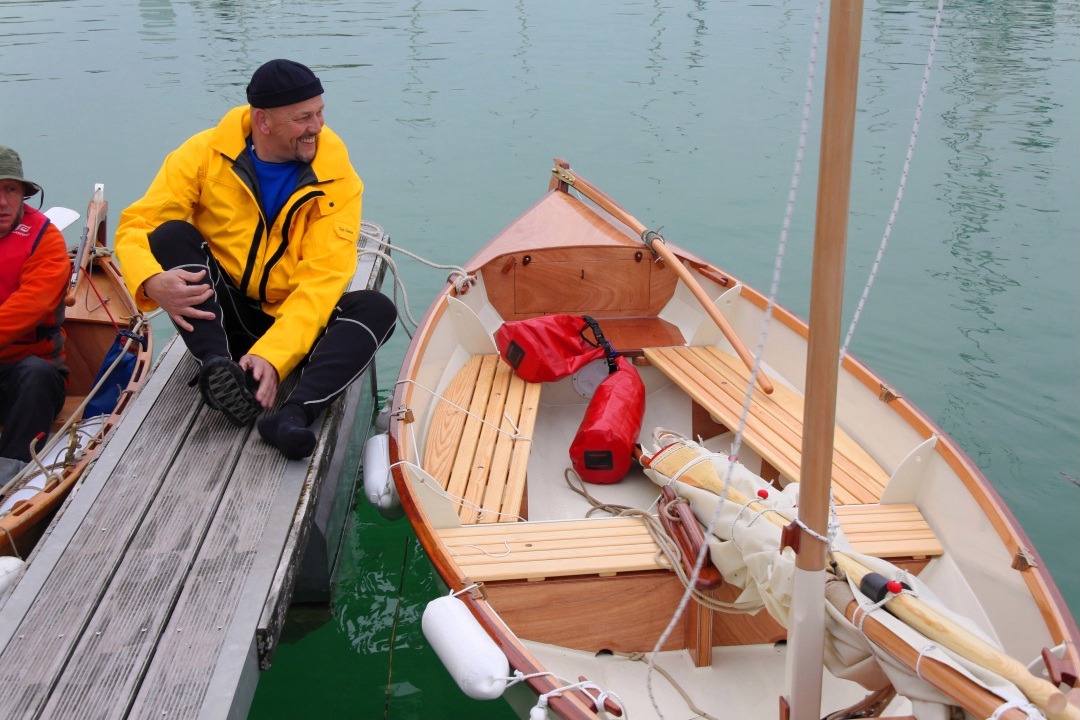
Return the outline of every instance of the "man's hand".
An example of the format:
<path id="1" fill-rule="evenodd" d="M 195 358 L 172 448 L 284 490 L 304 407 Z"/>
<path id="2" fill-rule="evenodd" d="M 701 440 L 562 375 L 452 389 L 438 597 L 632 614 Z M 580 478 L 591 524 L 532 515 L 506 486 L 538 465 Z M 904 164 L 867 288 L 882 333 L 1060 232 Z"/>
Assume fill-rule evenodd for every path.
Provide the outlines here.
<path id="1" fill-rule="evenodd" d="M 214 320 L 216 315 L 208 311 L 200 310 L 195 307 L 213 296 L 214 291 L 210 283 L 201 283 L 207 271 L 192 272 L 178 268 L 167 271 L 163 271 L 152 276 L 143 282 L 143 293 L 165 310 L 176 326 L 190 332 L 193 328 L 186 318 L 201 320 Z"/>
<path id="2" fill-rule="evenodd" d="M 274 403 L 279 382 L 277 371 L 269 361 L 257 355 L 246 354 L 240 358 L 239 364 L 242 369 L 250 372 L 252 377 L 258 384 L 255 394 L 255 398 L 264 409 L 270 408 Z"/>

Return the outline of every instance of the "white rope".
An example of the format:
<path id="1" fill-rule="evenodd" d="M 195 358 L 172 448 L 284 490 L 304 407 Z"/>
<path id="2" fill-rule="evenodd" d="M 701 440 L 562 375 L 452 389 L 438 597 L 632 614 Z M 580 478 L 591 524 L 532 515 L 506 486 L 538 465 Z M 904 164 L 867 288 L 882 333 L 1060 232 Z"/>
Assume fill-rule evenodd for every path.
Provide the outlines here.
<path id="1" fill-rule="evenodd" d="M 448 593 L 451 597 L 457 597 L 470 591 L 474 589 L 478 589 L 480 587 L 480 583 L 473 583 L 457 591 L 452 591 Z"/>
<path id="2" fill-rule="evenodd" d="M 453 281 L 456 288 L 461 289 L 466 284 L 471 277 L 463 267 L 452 264 L 441 264 L 435 263 L 424 258 L 405 249 L 399 245 L 395 245 L 389 242 L 373 236 L 369 236 L 370 239 L 384 247 L 401 253 L 426 265 L 435 269 L 441 269 L 453 271 L 450 277 L 460 276 L 463 279 L 459 281 Z M 457 284 L 460 282 L 465 284 Z"/>
<path id="3" fill-rule="evenodd" d="M 397 307 L 400 324 L 411 340 L 413 331 L 418 327 L 418 323 L 413 316 L 409 304 L 407 290 L 400 278 L 397 265 L 390 255 L 391 251 L 399 252 L 423 264 L 436 269 L 452 270 L 448 280 L 460 294 L 476 282 L 475 277 L 468 274 L 465 269 L 457 265 L 447 265 L 435 263 L 375 235 L 365 234 L 365 238 L 390 251 L 374 249 L 363 248 L 358 251 L 358 256 L 371 255 L 382 259 L 390 270 L 393 277 L 394 292 L 393 299 Z M 401 295 L 401 303 L 397 302 L 399 291 Z M 411 329 L 406 323 L 411 323 Z"/>
<path id="4" fill-rule="evenodd" d="M 862 635 L 866 636 L 863 627 L 864 621 L 871 613 L 881 608 L 892 598 L 892 594 L 888 594 L 876 603 L 867 601 L 859 604 L 853 613 L 852 621 Z M 863 614 L 859 617 L 859 611 Z"/>
<path id="5" fill-rule="evenodd" d="M 938 649 L 937 645 L 931 643 L 920 649 L 919 654 L 914 667 L 914 671 L 917 677 L 921 680 L 923 679 L 920 670 L 921 663 L 926 654 Z"/>
<path id="6" fill-rule="evenodd" d="M 421 384 L 410 378 L 398 381 L 395 385 L 406 384 L 411 384 L 427 392 L 440 401 L 445 403 L 514 440 L 519 440 L 531 442 L 531 438 L 520 434 L 520 431 L 515 422 L 504 412 L 502 417 L 511 427 L 514 432 L 511 433 L 488 421 L 484 417 L 471 412 L 466 408 L 451 401 L 435 391 Z"/>
<path id="7" fill-rule="evenodd" d="M 489 558 L 498 559 L 508 557 L 512 551 L 510 546 L 508 540 L 504 539 L 502 541 L 504 545 L 505 551 L 498 554 L 490 552 L 479 546 L 474 544 L 463 544 L 462 547 L 472 548 L 482 553 Z M 456 558 L 459 554 L 455 548 L 448 548 Z"/>
<path id="8" fill-rule="evenodd" d="M 918 137 L 927 89 L 933 64 L 942 20 L 944 0 L 939 0 L 921 86 L 911 133 L 896 195 L 874 262 L 854 313 L 840 352 L 841 363 L 846 354 L 880 267 L 902 202 L 912 160 Z"/>
<path id="9" fill-rule="evenodd" d="M 526 518 L 516 514 L 486 509 L 479 505 L 459 496 L 454 495 L 436 483 L 424 483 L 436 493 L 458 505 L 478 512 L 478 519 L 490 515 L 509 518 L 519 521 L 525 522 Z M 392 464 L 390 468 L 401 466 L 411 467 L 426 476 L 426 471 L 418 464 L 403 460 Z"/>
<path id="10" fill-rule="evenodd" d="M 530 720 L 544 720 L 547 716 L 546 709 L 550 698 L 560 696 L 570 690 L 581 690 L 593 703 L 598 713 L 604 708 L 605 701 L 609 699 L 616 703 L 621 711 L 621 717 L 629 719 L 628 710 L 617 694 L 612 691 L 605 691 L 594 682 L 586 680 L 571 683 L 562 678 L 552 675 L 562 682 L 568 683 L 556 688 L 539 696 L 537 703 L 529 713 Z M 595 696 L 588 692 L 591 688 L 599 693 Z"/>
<path id="11" fill-rule="evenodd" d="M 852 622 L 864 636 L 863 625 L 867 616 L 886 605 L 892 599 L 900 595 L 910 595 L 914 597 L 919 597 L 918 593 L 905 586 L 897 593 L 887 590 L 885 595 L 878 602 L 865 602 L 859 604 L 853 613 Z M 863 610 L 863 614 L 858 616 L 859 610 Z M 906 578 L 906 573 L 902 572 Z M 856 617 L 858 617 L 858 621 L 856 623 Z"/>
<path id="12" fill-rule="evenodd" d="M 996 709 L 992 715 L 986 720 L 999 720 L 1003 713 L 1012 709 L 1018 709 L 1023 711 L 1030 720 L 1045 720 L 1046 716 L 1036 706 L 1025 699 L 1016 699 L 1004 703 Z"/>

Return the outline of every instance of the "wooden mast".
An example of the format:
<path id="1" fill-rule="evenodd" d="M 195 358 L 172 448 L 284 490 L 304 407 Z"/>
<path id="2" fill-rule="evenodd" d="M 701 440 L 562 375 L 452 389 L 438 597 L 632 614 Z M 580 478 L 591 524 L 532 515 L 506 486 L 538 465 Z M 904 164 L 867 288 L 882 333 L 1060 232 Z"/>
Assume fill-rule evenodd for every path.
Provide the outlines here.
<path id="1" fill-rule="evenodd" d="M 844 278 L 862 17 L 862 0 L 832 0 L 830 10 L 811 291 L 802 464 L 799 498 L 799 521 L 815 535 L 827 535 L 834 436 Z M 789 635 L 788 680 L 788 702 L 793 720 L 816 720 L 820 717 L 824 632 L 825 543 L 804 529 L 799 533 L 794 594 Z"/>

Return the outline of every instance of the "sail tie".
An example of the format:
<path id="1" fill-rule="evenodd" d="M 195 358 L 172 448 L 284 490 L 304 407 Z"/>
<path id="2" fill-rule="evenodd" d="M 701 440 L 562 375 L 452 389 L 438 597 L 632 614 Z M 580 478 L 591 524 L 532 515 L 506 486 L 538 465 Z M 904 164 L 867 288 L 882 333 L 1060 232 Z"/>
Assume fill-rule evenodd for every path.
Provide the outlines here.
<path id="1" fill-rule="evenodd" d="M 1004 703 L 996 709 L 992 715 L 986 720 L 998 720 L 1007 710 L 1016 709 L 1023 711 L 1030 720 L 1045 720 L 1046 716 L 1033 704 L 1024 699 L 1024 700 L 1015 699 Z"/>
<path id="2" fill-rule="evenodd" d="M 916 675 L 920 680 L 924 679 L 920 672 L 920 665 L 926 654 L 938 649 L 937 645 L 931 643 L 920 649 L 919 654 L 914 667 L 914 671 Z"/>

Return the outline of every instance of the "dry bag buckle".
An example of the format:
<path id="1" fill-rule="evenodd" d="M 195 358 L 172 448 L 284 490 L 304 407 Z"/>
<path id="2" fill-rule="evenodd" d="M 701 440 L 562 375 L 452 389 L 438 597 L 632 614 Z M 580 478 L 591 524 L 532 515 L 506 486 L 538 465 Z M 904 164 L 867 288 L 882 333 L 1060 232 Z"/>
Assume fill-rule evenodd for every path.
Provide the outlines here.
<path id="1" fill-rule="evenodd" d="M 617 352 L 604 336 L 597 321 L 593 318 L 589 316 L 581 316 L 588 326 L 592 331 L 596 341 L 593 344 L 604 349 L 606 358 L 609 368 L 609 374 L 614 373 L 617 369 L 614 359 L 618 356 Z M 581 334 L 582 339 L 586 342 L 590 342 L 584 336 L 585 329 L 583 328 Z"/>

